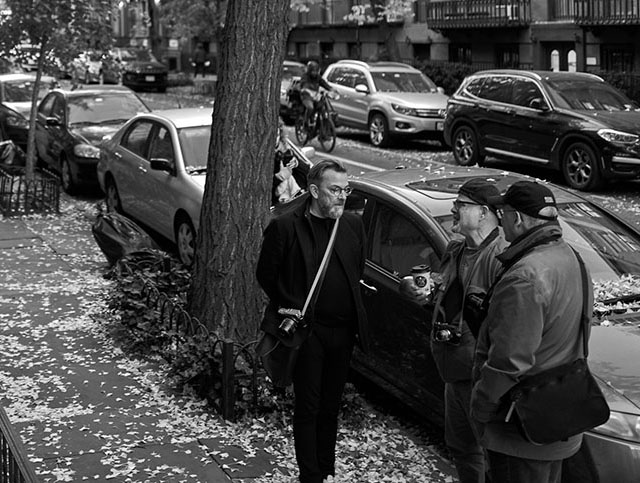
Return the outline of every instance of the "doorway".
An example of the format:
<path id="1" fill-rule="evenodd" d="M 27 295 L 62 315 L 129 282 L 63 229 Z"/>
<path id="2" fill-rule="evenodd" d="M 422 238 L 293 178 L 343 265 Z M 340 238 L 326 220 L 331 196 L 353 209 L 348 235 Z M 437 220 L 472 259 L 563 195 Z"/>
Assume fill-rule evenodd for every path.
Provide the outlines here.
<path id="1" fill-rule="evenodd" d="M 544 66 L 545 70 L 576 72 L 577 68 L 577 55 L 575 45 L 573 42 L 549 42 L 544 44 Z"/>

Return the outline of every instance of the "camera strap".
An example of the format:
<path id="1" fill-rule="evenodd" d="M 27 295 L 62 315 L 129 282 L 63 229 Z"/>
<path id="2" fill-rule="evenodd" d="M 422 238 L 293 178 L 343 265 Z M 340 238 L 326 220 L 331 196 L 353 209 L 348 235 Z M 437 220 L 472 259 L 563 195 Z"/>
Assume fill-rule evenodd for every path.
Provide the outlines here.
<path id="1" fill-rule="evenodd" d="M 304 317 L 313 299 L 316 292 L 322 283 L 328 264 L 335 240 L 339 222 L 339 217 L 335 222 L 322 260 L 312 284 L 301 313 L 301 316 Z"/>

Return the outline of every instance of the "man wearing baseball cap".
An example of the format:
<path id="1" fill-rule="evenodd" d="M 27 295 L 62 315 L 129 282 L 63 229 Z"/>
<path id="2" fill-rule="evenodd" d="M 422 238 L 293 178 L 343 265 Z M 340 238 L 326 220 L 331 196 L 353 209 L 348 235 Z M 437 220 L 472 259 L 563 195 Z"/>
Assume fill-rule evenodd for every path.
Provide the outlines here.
<path id="1" fill-rule="evenodd" d="M 562 460 L 574 455 L 581 447 L 582 434 L 545 445 L 536 445 L 524 440 L 513 417 L 506 422 L 504 402 L 510 390 L 523 378 L 582 357 L 580 325 L 584 297 L 592 297 L 591 284 L 586 295 L 582 290 L 580 265 L 573 251 L 562 238 L 562 231 L 557 221 L 558 211 L 554 195 L 543 183 L 520 181 L 513 184 L 503 195 L 493 197 L 488 201 L 496 206 L 506 238 L 512 244 L 497 257 L 504 264 L 504 271 L 490 292 L 488 310 L 479 332 L 473 369 L 473 386 L 471 398 L 471 415 L 477 426 L 481 442 L 487 451 L 491 478 L 495 482 L 516 481 L 520 483 L 561 482 Z"/>
<path id="2" fill-rule="evenodd" d="M 469 408 L 471 392 L 471 375 L 478 320 L 472 317 L 473 309 L 478 308 L 502 267 L 496 257 L 507 245 L 499 229 L 497 214 L 488 201 L 491 197 L 499 196 L 499 191 L 494 182 L 483 178 L 472 178 L 464 183 L 459 189 L 451 210 L 453 217 L 452 231 L 465 237 L 450 241 L 439 268 L 440 277 L 431 294 L 427 295 L 419 291 L 409 276 L 401 281 L 400 291 L 422 305 L 432 299 L 435 303 L 432 322 L 431 350 L 440 375 L 445 383 L 445 440 L 452 454 L 460 483 L 481 483 L 485 481 L 486 466 L 484 453 L 470 419 Z"/>

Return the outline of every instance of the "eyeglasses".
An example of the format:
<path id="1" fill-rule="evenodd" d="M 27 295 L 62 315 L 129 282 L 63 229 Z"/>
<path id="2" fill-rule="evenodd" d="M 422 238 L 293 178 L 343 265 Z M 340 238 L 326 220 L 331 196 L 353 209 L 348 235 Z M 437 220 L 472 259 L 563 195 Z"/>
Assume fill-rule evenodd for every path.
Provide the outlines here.
<path id="1" fill-rule="evenodd" d="M 517 212 L 517 210 L 513 209 L 500 208 L 496 210 L 496 213 L 499 219 L 502 220 L 507 212 Z"/>
<path id="2" fill-rule="evenodd" d="M 457 211 L 458 210 L 462 207 L 462 206 L 467 205 L 483 206 L 479 204 L 474 202 L 469 202 L 458 200 L 457 199 L 453 201 L 453 205 Z"/>
<path id="3" fill-rule="evenodd" d="M 332 195 L 336 197 L 340 196 L 343 192 L 345 196 L 349 196 L 352 192 L 353 190 L 354 189 L 349 186 L 342 188 L 338 186 L 333 186 L 329 188 L 328 189 L 328 190 Z"/>

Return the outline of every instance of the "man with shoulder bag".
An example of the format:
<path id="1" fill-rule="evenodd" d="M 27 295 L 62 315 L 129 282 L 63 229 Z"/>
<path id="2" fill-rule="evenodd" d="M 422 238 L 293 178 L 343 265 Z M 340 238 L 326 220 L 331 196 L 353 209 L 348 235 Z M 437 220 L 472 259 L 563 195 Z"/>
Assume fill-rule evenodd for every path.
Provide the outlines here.
<path id="1" fill-rule="evenodd" d="M 474 361 L 471 413 L 488 454 L 491 482 L 496 483 L 557 483 L 561 481 L 562 461 L 576 454 L 580 449 L 583 431 L 608 417 L 608 408 L 586 365 L 587 344 L 593 299 L 591 279 L 577 253 L 563 240 L 554 196 L 548 188 L 536 182 L 521 181 L 514 183 L 503 195 L 490 200 L 497 207 L 506 240 L 512 243 L 499 257 L 504 266 L 502 274 L 489 293 L 486 317 L 480 328 Z M 536 388 L 533 395 L 529 390 L 532 386 Z"/>
<path id="2" fill-rule="evenodd" d="M 295 402 L 293 425 L 296 455 L 300 483 L 319 483 L 335 481 L 335 452 L 339 407 L 347 379 L 353 347 L 357 339 L 365 351 L 368 345 L 365 340 L 366 315 L 359 286 L 365 264 L 365 233 L 361 217 L 344 211 L 346 198 L 351 193 L 345 168 L 336 160 L 324 160 L 311 167 L 308 176 L 309 198 L 273 219 L 266 228 L 257 268 L 257 280 L 269 298 L 261 328 L 265 334 L 262 341 L 275 340 L 275 346 L 289 348 L 286 354 L 295 354 L 291 361 Z M 258 350 L 269 373 L 269 355 L 279 350 L 262 343 Z"/>
<path id="3" fill-rule="evenodd" d="M 452 232 L 462 235 L 464 239 L 454 239 L 448 245 L 439 268 L 440 277 L 430 294 L 423 293 L 408 277 L 401 281 L 400 291 L 422 305 L 432 299 L 435 303 L 432 322 L 431 350 L 440 375 L 445 383 L 445 441 L 452 454 L 460 483 L 484 483 L 486 470 L 485 457 L 470 419 L 469 406 L 471 391 L 471 374 L 478 321 L 475 314 L 502 266 L 496 257 L 508 245 L 500 232 L 496 212 L 488 203 L 488 199 L 500 193 L 494 182 L 480 178 L 472 178 L 460 187 L 452 208 L 453 220 Z"/>

